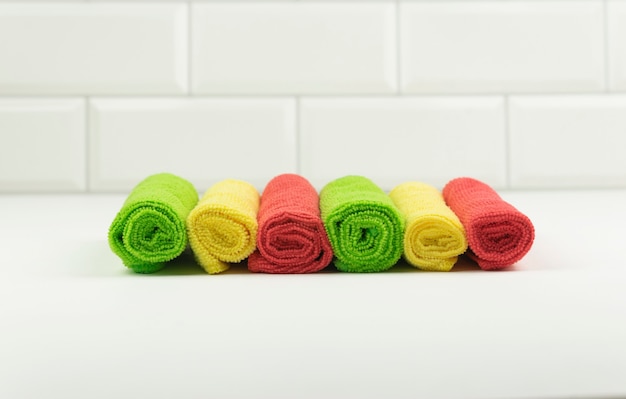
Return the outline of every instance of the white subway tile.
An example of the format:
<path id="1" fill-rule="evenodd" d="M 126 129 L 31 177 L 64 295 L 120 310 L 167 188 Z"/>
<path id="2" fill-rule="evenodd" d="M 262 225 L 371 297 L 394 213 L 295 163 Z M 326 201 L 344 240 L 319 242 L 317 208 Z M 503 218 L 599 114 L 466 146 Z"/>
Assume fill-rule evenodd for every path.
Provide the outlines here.
<path id="1" fill-rule="evenodd" d="M 461 176 L 473 176 L 497 187 L 502 187 L 506 184 L 504 114 L 503 98 L 497 97 L 468 97 L 344 98 L 309 98 L 301 100 L 301 148 L 300 152 L 302 173 L 310 177 L 313 183 L 319 188 L 329 181 L 344 175 L 355 174 L 367 176 L 387 190 L 404 181 L 413 180 L 427 182 L 441 187 L 450 179 Z"/>
<path id="2" fill-rule="evenodd" d="M 131 3 L 129 2 L 141 4 L 152 3 L 186 3 L 191 0 L 82 0 L 91 3 Z M 250 1 L 248 0 L 241 0 L 244 1 Z M 51 0 L 54 1 L 59 1 L 57 0 Z M 215 1 L 213 0 L 207 0 L 210 1 Z M 219 1 L 224 1 L 222 0 L 216 0 Z"/>
<path id="3" fill-rule="evenodd" d="M 192 72 L 194 93 L 280 93 L 328 93 L 387 93 L 396 91 L 396 47 L 395 4 L 386 2 L 365 2 L 361 3 L 339 2 L 262 2 L 232 3 L 223 2 L 193 4 Z"/>
<path id="4" fill-rule="evenodd" d="M 85 170 L 86 162 L 85 135 L 85 111 L 84 100 L 67 98 L 59 99 L 0 98 L 0 192 L 39 192 L 62 191 L 81 191 L 85 189 Z"/>
<path id="5" fill-rule="evenodd" d="M 0 88 L 1 94 L 174 94 L 187 92 L 187 4 L 110 4 L 50 3 L 32 4 L 8 3 L 0 5 Z"/>
<path id="6" fill-rule="evenodd" d="M 607 3 L 609 63 L 610 86 L 611 90 L 620 91 L 626 91 L 626 2 L 610 0 Z"/>
<path id="7" fill-rule="evenodd" d="M 99 98 L 91 101 L 90 115 L 91 129 L 90 135 L 91 153 L 91 187 L 96 191 L 122 191 L 131 189 L 135 184 L 150 174 L 166 171 L 191 180 L 199 191 L 203 191 L 215 182 L 227 178 L 245 179 L 261 190 L 270 178 L 283 172 L 294 172 L 296 168 L 295 119 L 295 101 L 290 99 L 184 98 L 161 99 L 153 98 L 134 99 L 112 98 Z"/>
<path id="8" fill-rule="evenodd" d="M 623 152 L 626 144 L 626 96 L 583 95 L 579 96 L 544 96 L 514 97 L 510 99 L 510 145 L 511 179 L 512 186 L 516 188 L 559 188 L 626 187 L 626 159 Z"/>
<path id="9" fill-rule="evenodd" d="M 544 1 L 453 1 L 431 2 L 401 2 L 401 66 L 402 88 L 404 92 L 443 93 L 535 92 L 540 91 L 556 92 L 599 91 L 604 89 L 604 63 L 603 6 L 601 1 Z"/>

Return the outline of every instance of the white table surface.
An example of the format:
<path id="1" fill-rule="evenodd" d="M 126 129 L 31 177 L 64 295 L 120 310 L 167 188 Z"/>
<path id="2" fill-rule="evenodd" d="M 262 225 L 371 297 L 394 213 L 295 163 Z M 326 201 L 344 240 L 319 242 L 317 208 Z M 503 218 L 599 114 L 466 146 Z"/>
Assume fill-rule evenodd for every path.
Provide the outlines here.
<path id="1" fill-rule="evenodd" d="M 387 272 L 375 274 L 322 273 L 311 275 L 268 275 L 248 273 L 241 264 L 223 275 L 206 275 L 188 255 L 155 275 L 136 275 L 126 269 L 107 246 L 106 230 L 125 198 L 121 195 L 0 195 L 0 398 L 450 398 L 592 398 L 626 396 L 626 191 L 555 191 L 551 192 L 504 192 L 503 197 L 529 216 L 536 226 L 536 241 L 530 253 L 508 272 L 483 272 L 466 260 L 449 273 L 421 272 L 402 264 Z"/>

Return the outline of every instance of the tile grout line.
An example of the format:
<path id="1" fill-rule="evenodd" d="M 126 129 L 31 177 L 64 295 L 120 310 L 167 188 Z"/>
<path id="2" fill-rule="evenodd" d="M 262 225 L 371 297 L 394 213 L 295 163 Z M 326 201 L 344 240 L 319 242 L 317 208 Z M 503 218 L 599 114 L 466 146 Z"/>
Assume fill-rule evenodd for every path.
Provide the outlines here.
<path id="1" fill-rule="evenodd" d="M 503 112 L 504 114 L 504 127 L 505 159 L 505 184 L 507 189 L 511 189 L 511 162 L 510 158 L 511 154 L 510 125 L 510 121 L 509 106 L 510 97 L 508 94 L 504 94 L 503 98 L 504 106 Z"/>
<path id="2" fill-rule="evenodd" d="M 603 32 L 604 64 L 604 87 L 606 93 L 611 93 L 610 84 L 610 65 L 609 42 L 609 21 L 608 4 L 608 0 L 603 0 Z"/>
<path id="3" fill-rule="evenodd" d="M 396 51 L 396 86 L 397 84 L 396 93 L 398 96 L 402 95 L 402 89 L 401 64 L 402 56 L 401 51 L 402 47 L 401 34 L 401 26 L 400 28 L 401 20 L 401 0 L 396 0 L 395 3 L 396 11 L 395 9 L 396 31 L 395 43 Z"/>
<path id="4" fill-rule="evenodd" d="M 295 150 L 296 164 L 295 162 L 296 169 L 296 173 L 302 175 L 301 166 L 301 145 L 300 130 L 300 107 L 301 103 L 299 94 L 293 99 L 295 100 L 294 119 L 294 138 Z"/>
<path id="5" fill-rule="evenodd" d="M 230 98 L 252 98 L 256 99 L 271 98 L 292 98 L 296 96 L 312 98 L 340 98 L 344 99 L 357 98 L 397 98 L 398 92 L 372 93 L 351 93 L 347 92 L 335 93 L 316 93 L 298 94 L 286 92 L 282 93 L 224 93 L 210 93 L 193 95 L 198 98 L 211 98 L 215 99 Z M 453 98 L 476 97 L 500 97 L 506 95 L 523 96 L 584 96 L 605 94 L 605 90 L 584 90 L 580 91 L 563 91 L 543 92 L 539 91 L 519 92 L 481 92 L 477 91 L 471 92 L 413 92 L 401 93 L 405 98 L 437 98 L 448 97 Z M 119 93 L 115 94 L 96 94 L 91 97 L 106 98 L 138 99 L 145 98 L 183 98 L 190 95 L 186 93 L 165 93 L 161 94 L 147 93 Z M 75 98 L 85 96 L 79 93 L 72 94 L 68 93 L 25 93 L 16 93 L 12 94 L 0 94 L 0 99 L 21 98 Z M 626 90 L 614 90 L 610 93 L 626 94 Z"/>
<path id="6" fill-rule="evenodd" d="M 187 96 L 192 96 L 192 63 L 193 59 L 192 54 L 192 1 L 190 0 L 187 3 Z"/>
<path id="7" fill-rule="evenodd" d="M 90 105 L 90 96 L 86 95 L 88 96 L 83 97 L 84 110 L 83 114 L 84 118 L 84 122 L 83 123 L 85 131 L 85 158 L 84 156 L 85 163 L 84 167 L 85 175 L 85 192 L 89 193 L 91 192 L 90 181 L 90 175 L 91 169 L 90 165 L 91 159 L 90 146 L 91 142 L 90 133 L 90 111 L 89 113 Z"/>

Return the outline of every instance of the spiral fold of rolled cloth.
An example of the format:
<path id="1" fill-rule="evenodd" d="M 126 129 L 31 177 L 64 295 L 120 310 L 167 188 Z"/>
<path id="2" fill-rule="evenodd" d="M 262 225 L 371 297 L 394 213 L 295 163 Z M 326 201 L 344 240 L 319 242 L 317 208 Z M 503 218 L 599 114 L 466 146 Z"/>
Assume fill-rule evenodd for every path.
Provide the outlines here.
<path id="1" fill-rule="evenodd" d="M 303 177 L 293 174 L 283 174 L 272 179 L 267 185 L 261 197 L 258 219 L 259 227 L 257 238 L 257 250 L 251 254 L 248 260 L 248 269 L 254 272 L 277 273 L 309 273 L 318 271 L 329 265 L 333 257 L 332 248 L 328 239 L 321 219 L 319 207 L 319 197 L 314 187 Z"/>
<path id="2" fill-rule="evenodd" d="M 533 224 L 528 217 L 506 202 L 488 185 L 475 179 L 467 177 L 452 179 L 443 189 L 443 195 L 446 202 L 459 218 L 465 229 L 470 250 L 469 254 L 478 264 L 484 270 L 502 269 L 515 263 L 524 257 L 533 244 L 535 232 Z"/>
<path id="3" fill-rule="evenodd" d="M 436 188 L 427 184 L 418 182 L 407 182 L 397 186 L 388 194 L 405 218 L 404 249 L 404 258 L 412 265 L 422 270 L 441 271 L 450 271 L 461 254 L 465 252 L 468 246 L 463 226 L 454 212 L 446 205 L 442 195 Z"/>
<path id="4" fill-rule="evenodd" d="M 329 183 L 321 189 L 320 198 L 321 216 L 335 255 L 335 265 L 339 270 L 349 272 L 378 272 L 386 270 L 393 266 L 400 258 L 403 248 L 402 244 L 403 238 L 404 220 L 388 195 L 372 181 L 362 176 L 345 176 Z"/>
<path id="5" fill-rule="evenodd" d="M 256 248 L 257 225 L 257 215 L 259 207 L 259 194 L 255 187 L 246 182 L 232 179 L 228 179 L 217 183 L 208 189 L 196 206 L 189 214 L 187 218 L 187 227 L 191 247 L 198 262 L 208 274 L 216 274 L 227 270 L 231 263 L 240 262 L 249 256 Z"/>
<path id="6" fill-rule="evenodd" d="M 166 262 L 175 258 L 183 252 L 188 243 L 185 222 L 188 215 L 198 201 L 198 193 L 192 184 L 184 179 L 168 173 L 162 173 L 147 177 L 136 186 L 129 195 L 110 226 L 108 234 L 108 242 L 113 252 L 119 256 L 127 267 L 138 273 L 153 273 L 163 268 Z"/>

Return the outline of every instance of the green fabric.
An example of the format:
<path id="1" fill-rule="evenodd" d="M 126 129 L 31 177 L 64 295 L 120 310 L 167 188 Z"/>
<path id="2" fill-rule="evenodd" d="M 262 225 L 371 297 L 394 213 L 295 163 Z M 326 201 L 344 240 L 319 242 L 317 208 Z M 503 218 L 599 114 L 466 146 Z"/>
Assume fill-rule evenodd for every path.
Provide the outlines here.
<path id="1" fill-rule="evenodd" d="M 322 190 L 320 194 L 320 203 L 321 215 L 336 258 L 335 265 L 339 270 L 349 272 L 377 272 L 386 270 L 393 266 L 399 259 L 403 250 L 403 240 L 404 220 L 399 211 L 386 193 L 370 180 L 361 176 L 346 176 L 328 183 Z"/>
<path id="2" fill-rule="evenodd" d="M 184 179 L 168 173 L 163 173 L 150 176 L 138 184 L 132 191 L 119 212 L 110 226 L 108 238 L 110 247 L 122 260 L 125 265 L 137 273 L 153 273 L 163 268 L 166 262 L 175 258 L 183 252 L 187 245 L 187 234 L 185 225 L 186 217 L 198 201 L 198 193 L 192 184 Z"/>

